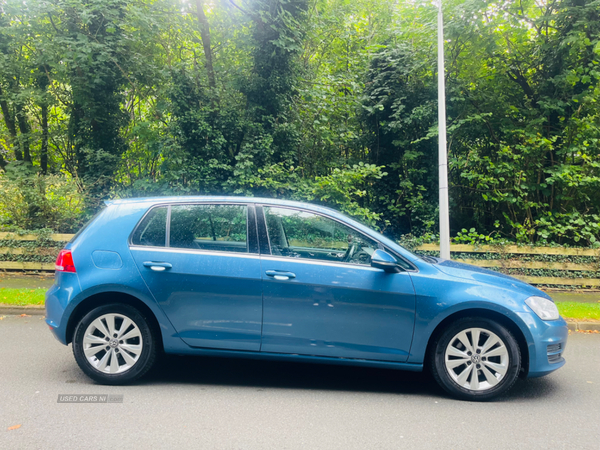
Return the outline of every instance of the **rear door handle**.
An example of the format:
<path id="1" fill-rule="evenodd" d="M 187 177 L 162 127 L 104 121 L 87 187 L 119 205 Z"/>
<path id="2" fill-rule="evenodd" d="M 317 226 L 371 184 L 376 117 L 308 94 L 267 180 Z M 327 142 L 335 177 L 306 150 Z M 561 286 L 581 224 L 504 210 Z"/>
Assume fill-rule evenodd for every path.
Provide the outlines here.
<path id="1" fill-rule="evenodd" d="M 272 277 L 277 280 L 288 280 L 296 277 L 295 273 L 290 272 L 273 270 L 268 270 L 265 272 L 267 276 Z"/>
<path id="2" fill-rule="evenodd" d="M 150 268 L 151 270 L 156 271 L 164 271 L 172 268 L 172 264 L 171 264 L 167 262 L 163 262 L 147 261 L 143 263 L 144 267 Z"/>

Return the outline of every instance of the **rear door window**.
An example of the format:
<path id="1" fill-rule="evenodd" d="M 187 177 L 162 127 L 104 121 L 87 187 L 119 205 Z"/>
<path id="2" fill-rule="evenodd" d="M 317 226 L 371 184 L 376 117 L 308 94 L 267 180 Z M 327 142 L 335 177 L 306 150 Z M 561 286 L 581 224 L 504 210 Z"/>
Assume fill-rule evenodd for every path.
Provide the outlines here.
<path id="1" fill-rule="evenodd" d="M 170 234 L 169 247 L 232 252 L 248 252 L 247 211 L 247 206 L 237 205 L 173 205 L 171 209 Z"/>
<path id="2" fill-rule="evenodd" d="M 158 207 L 153 209 L 145 216 L 136 229 L 132 237 L 132 244 L 135 245 L 161 247 L 166 247 L 166 224 L 168 207 L 164 206 L 165 207 Z"/>

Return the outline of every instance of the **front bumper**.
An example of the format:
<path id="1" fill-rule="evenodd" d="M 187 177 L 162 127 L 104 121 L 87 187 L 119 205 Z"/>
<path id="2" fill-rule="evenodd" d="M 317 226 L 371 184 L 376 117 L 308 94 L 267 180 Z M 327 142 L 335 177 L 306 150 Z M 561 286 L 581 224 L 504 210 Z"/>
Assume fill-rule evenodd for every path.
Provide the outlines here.
<path id="1" fill-rule="evenodd" d="M 566 362 L 563 355 L 567 343 L 568 333 L 567 323 L 561 318 L 551 321 L 543 321 L 534 313 L 520 313 L 520 317 L 526 323 L 533 338 L 528 340 L 529 360 L 529 370 L 526 378 L 531 378 L 544 376 L 562 367 Z"/>

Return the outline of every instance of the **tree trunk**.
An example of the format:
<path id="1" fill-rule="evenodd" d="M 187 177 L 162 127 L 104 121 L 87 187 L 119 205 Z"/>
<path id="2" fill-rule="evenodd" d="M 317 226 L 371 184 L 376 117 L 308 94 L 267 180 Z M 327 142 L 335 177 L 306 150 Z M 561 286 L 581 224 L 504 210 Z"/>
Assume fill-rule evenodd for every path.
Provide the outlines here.
<path id="1" fill-rule="evenodd" d="M 10 137 L 10 143 L 13 147 L 16 160 L 23 160 L 23 156 L 18 145 L 16 128 L 14 120 L 11 116 L 7 101 L 3 98 L 4 94 L 0 85 L 0 105 L 6 126 L 9 131 Z"/>
<path id="2" fill-rule="evenodd" d="M 30 163 L 32 162 L 30 153 L 29 140 L 29 125 L 26 118 L 22 105 L 16 105 L 16 116 L 19 127 L 21 134 L 22 139 L 23 157 L 23 161 Z"/>
<path id="3" fill-rule="evenodd" d="M 68 131 L 69 141 L 72 145 L 74 152 L 69 152 L 72 166 L 75 170 L 76 177 L 83 180 L 87 175 L 86 155 L 82 150 L 82 146 L 80 134 L 83 127 L 82 123 L 84 118 L 84 113 L 82 105 L 77 102 L 73 102 L 69 120 Z"/>
<path id="4" fill-rule="evenodd" d="M 41 105 L 42 124 L 41 122 L 42 130 L 42 139 L 41 146 L 40 163 L 42 172 L 45 176 L 47 174 L 48 162 L 48 139 L 49 135 L 48 130 L 48 105 L 45 103 Z"/>
<path id="5" fill-rule="evenodd" d="M 37 82 L 42 94 L 38 103 L 41 109 L 41 126 L 42 130 L 40 154 L 40 165 L 42 174 L 46 175 L 48 167 L 48 142 L 49 138 L 48 123 L 48 113 L 50 102 L 50 97 L 48 94 L 48 87 L 50 83 L 50 68 L 45 65 L 41 65 L 38 67 Z"/>
<path id="6" fill-rule="evenodd" d="M 210 32 L 209 24 L 203 9 L 203 0 L 196 0 L 197 14 L 202 42 L 205 56 L 207 73 L 209 85 L 212 89 L 216 87 L 216 83 L 213 65 Z"/>

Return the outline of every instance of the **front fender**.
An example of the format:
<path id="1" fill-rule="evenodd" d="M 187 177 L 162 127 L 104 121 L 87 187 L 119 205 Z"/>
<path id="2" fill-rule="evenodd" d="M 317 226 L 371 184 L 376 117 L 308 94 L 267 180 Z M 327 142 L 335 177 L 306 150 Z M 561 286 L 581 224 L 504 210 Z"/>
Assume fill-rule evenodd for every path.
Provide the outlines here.
<path id="1" fill-rule="evenodd" d="M 505 316 L 518 327 L 524 337 L 529 349 L 530 359 L 535 356 L 535 347 L 533 344 L 533 337 L 529 329 L 523 320 L 522 314 L 517 314 L 512 311 L 497 304 L 480 301 L 471 301 L 454 305 L 444 310 L 435 316 L 432 320 L 427 322 L 417 319 L 415 325 L 415 332 L 409 358 L 407 362 L 412 363 L 423 363 L 426 356 L 427 347 L 434 333 L 440 324 L 450 317 L 456 314 L 463 313 L 470 310 L 474 311 L 488 311 Z M 530 321 L 531 317 L 525 317 Z"/>
<path id="2" fill-rule="evenodd" d="M 521 332 L 528 346 L 530 353 L 530 360 L 536 356 L 533 336 L 530 328 L 532 321 L 536 323 L 541 321 L 526 305 L 524 301 L 530 294 L 526 291 L 520 291 L 516 289 L 504 288 L 483 283 L 472 280 L 462 279 L 445 274 L 431 267 L 424 267 L 418 273 L 411 276 L 415 288 L 416 300 L 415 330 L 408 363 L 423 363 L 426 356 L 427 347 L 433 334 L 443 321 L 452 316 L 470 310 L 482 310 L 501 315 L 511 321 Z"/>

